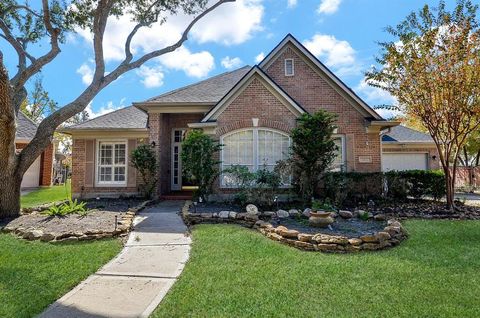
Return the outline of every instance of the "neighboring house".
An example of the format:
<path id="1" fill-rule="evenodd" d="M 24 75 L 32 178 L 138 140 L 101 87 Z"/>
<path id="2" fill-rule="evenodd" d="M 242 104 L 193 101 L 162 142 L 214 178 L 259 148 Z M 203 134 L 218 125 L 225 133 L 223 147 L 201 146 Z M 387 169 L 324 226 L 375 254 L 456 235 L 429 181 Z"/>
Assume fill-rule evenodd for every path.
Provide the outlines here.
<path id="1" fill-rule="evenodd" d="M 33 188 L 41 186 L 49 186 L 52 184 L 53 164 L 54 148 L 52 143 L 47 148 L 33 163 L 24 174 L 21 185 L 22 189 L 27 188 Z M 17 128 L 15 142 L 17 151 L 21 151 L 31 141 L 35 135 L 37 130 L 37 125 L 21 112 L 19 112 L 17 119 Z"/>
<path id="2" fill-rule="evenodd" d="M 404 126 L 395 126 L 382 136 L 382 171 L 401 170 L 427 170 L 440 168 L 440 162 L 436 146 L 430 135 L 420 132 Z"/>
<path id="3" fill-rule="evenodd" d="M 400 123 L 385 120 L 362 100 L 292 36 L 288 35 L 257 67 L 246 66 L 164 94 L 62 130 L 73 136 L 72 171 L 72 194 L 84 197 L 130 195 L 138 193 L 140 179 L 136 171 L 129 165 L 129 154 L 139 143 L 149 143 L 155 146 L 159 168 L 158 195 L 165 195 L 192 185 L 182 175 L 181 144 L 187 130 L 195 128 L 202 129 L 224 144 L 221 154 L 222 169 L 237 164 L 245 165 L 253 171 L 263 167 L 272 168 L 278 160 L 286 158 L 290 142 L 289 132 L 296 126 L 296 119 L 302 114 L 323 109 L 338 115 L 337 127 L 334 138 L 340 149 L 333 168 L 338 170 L 366 172 L 382 170 L 382 134 Z M 232 186 L 223 175 L 215 186 L 219 192 L 232 192 Z"/>

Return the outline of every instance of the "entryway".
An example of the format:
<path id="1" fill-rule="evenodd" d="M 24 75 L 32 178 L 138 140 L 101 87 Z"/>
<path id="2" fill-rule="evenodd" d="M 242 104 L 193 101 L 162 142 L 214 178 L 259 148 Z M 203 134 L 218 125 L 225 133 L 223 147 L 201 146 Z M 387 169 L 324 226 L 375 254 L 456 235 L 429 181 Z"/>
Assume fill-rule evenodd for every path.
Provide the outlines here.
<path id="1" fill-rule="evenodd" d="M 177 128 L 172 130 L 171 154 L 171 191 L 191 191 L 197 188 L 195 184 L 182 172 L 182 162 L 181 157 L 182 147 L 182 143 L 185 137 L 187 130 L 186 128 Z"/>

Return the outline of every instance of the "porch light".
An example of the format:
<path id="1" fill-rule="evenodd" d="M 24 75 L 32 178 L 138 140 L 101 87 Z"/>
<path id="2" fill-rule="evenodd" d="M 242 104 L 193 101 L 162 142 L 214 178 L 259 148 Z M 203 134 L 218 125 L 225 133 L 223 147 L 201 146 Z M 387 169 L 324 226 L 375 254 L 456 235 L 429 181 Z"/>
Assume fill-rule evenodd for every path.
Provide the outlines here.
<path id="1" fill-rule="evenodd" d="M 151 144 L 152 147 L 155 147 L 156 144 L 155 141 L 152 141 Z"/>

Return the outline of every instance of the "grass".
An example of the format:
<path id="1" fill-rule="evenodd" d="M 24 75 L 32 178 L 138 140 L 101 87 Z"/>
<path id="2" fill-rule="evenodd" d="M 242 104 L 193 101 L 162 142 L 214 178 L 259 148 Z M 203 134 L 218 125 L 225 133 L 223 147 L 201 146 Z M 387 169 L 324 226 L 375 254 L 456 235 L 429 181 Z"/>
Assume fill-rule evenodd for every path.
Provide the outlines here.
<path id="1" fill-rule="evenodd" d="M 0 317 L 31 317 L 42 312 L 47 306 L 63 295 L 99 268 L 119 252 L 122 244 L 117 240 L 106 240 L 77 243 L 50 244 L 37 241 L 32 242 L 18 239 L 9 234 L 0 234 Z"/>
<path id="2" fill-rule="evenodd" d="M 61 185 L 42 188 L 33 191 L 25 195 L 21 196 L 21 207 L 31 207 L 36 206 L 47 203 L 65 200 L 65 199 L 70 198 L 71 190 L 71 183 L 69 179 L 65 185 Z"/>
<path id="3" fill-rule="evenodd" d="M 344 255 L 304 252 L 272 241 L 253 231 L 236 226 L 216 225 L 200 225 L 193 229 L 193 246 L 190 259 L 180 278 L 154 313 L 153 317 L 357 317 L 480 317 L 480 221 L 425 221 L 417 220 L 405 222 L 411 237 L 398 247 L 386 251 Z"/>

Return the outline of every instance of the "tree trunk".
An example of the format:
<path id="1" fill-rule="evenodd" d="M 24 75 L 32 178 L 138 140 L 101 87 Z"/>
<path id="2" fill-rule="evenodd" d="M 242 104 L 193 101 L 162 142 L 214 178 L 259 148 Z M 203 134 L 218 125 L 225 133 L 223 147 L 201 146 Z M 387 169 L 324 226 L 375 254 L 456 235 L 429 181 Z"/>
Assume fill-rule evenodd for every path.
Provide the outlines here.
<path id="1" fill-rule="evenodd" d="M 22 178 L 18 173 L 11 174 L 9 170 L 5 170 L 0 173 L 0 219 L 13 218 L 18 216 L 20 211 L 20 190 Z"/>

